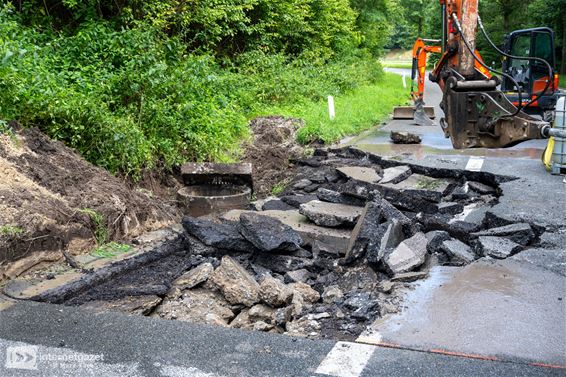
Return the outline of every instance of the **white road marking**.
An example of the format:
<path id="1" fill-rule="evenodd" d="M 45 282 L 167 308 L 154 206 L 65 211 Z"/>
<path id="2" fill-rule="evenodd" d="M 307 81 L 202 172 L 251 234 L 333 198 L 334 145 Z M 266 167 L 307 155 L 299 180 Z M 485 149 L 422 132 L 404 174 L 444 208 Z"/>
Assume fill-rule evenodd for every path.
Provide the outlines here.
<path id="1" fill-rule="evenodd" d="M 376 347 L 370 345 L 346 342 L 338 342 L 320 364 L 315 373 L 338 377 L 359 377 L 363 371 L 374 352 Z"/>
<path id="2" fill-rule="evenodd" d="M 216 374 L 210 373 L 206 373 L 196 368 L 192 367 L 165 366 L 161 367 L 161 375 L 164 377 L 223 377 Z"/>
<path id="3" fill-rule="evenodd" d="M 484 161 L 485 161 L 483 157 L 470 157 L 465 169 L 465 170 L 478 172 L 482 169 Z"/>

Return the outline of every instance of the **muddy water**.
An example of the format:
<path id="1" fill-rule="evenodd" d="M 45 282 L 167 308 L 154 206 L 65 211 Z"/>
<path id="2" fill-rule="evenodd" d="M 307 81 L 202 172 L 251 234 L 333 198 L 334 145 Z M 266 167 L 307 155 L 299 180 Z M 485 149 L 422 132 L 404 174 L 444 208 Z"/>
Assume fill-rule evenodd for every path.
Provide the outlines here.
<path id="1" fill-rule="evenodd" d="M 432 268 L 428 279 L 418 284 L 415 289 L 407 294 L 404 311 L 393 316 L 381 318 L 371 326 L 371 331 L 364 335 L 368 339 L 422 349 L 441 349 L 449 351 L 478 354 L 491 357 L 510 358 L 517 357 L 551 363 L 566 364 L 565 344 L 566 330 L 564 323 L 566 316 L 566 304 L 561 299 L 564 295 L 564 277 L 554 273 L 510 260 L 500 261 L 483 260 L 463 268 L 443 267 Z"/>
<path id="2" fill-rule="evenodd" d="M 380 155 L 389 156 L 394 156 L 406 154 L 412 155 L 418 160 L 424 159 L 427 155 L 453 155 L 470 156 L 493 157 L 511 157 L 518 158 L 539 159 L 545 148 L 504 149 L 500 149 L 490 150 L 481 148 L 475 149 L 458 150 L 437 148 L 424 145 L 401 145 L 389 143 L 387 144 L 372 144 L 360 143 L 355 146 L 365 151 Z"/>

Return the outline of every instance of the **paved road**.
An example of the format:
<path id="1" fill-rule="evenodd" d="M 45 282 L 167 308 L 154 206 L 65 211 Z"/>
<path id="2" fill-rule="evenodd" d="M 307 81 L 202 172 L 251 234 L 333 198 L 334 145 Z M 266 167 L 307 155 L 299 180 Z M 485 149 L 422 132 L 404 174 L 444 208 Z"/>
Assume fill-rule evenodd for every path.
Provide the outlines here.
<path id="1" fill-rule="evenodd" d="M 546 140 L 529 141 L 508 149 L 488 150 L 484 149 L 452 150 L 449 140 L 444 138 L 440 127 L 419 127 L 408 121 L 393 120 L 383 128 L 373 130 L 348 142 L 367 151 L 394 157 L 403 162 L 441 168 L 463 169 L 495 173 L 517 178 L 501 185 L 503 195 L 491 211 L 499 216 L 542 226 L 547 228 L 541 247 L 529 250 L 505 261 L 480 261 L 461 269 L 433 270 L 429 279 L 417 284 L 415 290 L 408 295 L 406 311 L 378 320 L 363 337 L 365 341 L 377 343 L 392 343 L 406 347 L 427 350 L 438 348 L 450 351 L 508 360 L 528 359 L 534 362 L 566 366 L 566 261 L 566 182 L 563 177 L 550 175 L 540 162 L 540 156 L 546 145 Z M 390 143 L 389 134 L 390 130 L 408 131 L 421 135 L 423 142 L 419 145 L 396 146 Z M 436 84 L 427 85 L 425 99 L 429 105 L 440 100 L 441 92 Z M 481 221 L 485 213 L 485 207 L 468 214 L 463 220 L 474 222 Z"/>
<path id="2" fill-rule="evenodd" d="M 217 328 L 165 320 L 127 316 L 119 313 L 98 314 L 84 309 L 26 302 L 22 302 L 0 312 L 0 353 L 9 347 L 20 346 L 26 347 L 19 353 L 28 356 L 19 366 L 33 367 L 34 354 L 37 361 L 37 370 L 9 369 L 0 361 L 0 376 L 188 376 L 197 377 L 334 376 L 342 377 L 409 376 L 564 376 L 563 370 L 533 366 L 518 362 L 506 363 L 471 359 L 437 354 L 348 343 L 299 339 L 278 335 Z"/>

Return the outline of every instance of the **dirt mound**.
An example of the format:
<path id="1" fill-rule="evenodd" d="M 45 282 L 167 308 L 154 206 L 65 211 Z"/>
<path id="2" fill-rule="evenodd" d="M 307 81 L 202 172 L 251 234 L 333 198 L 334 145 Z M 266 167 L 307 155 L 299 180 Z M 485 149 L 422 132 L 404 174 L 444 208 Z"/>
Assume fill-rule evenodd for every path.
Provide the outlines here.
<path id="1" fill-rule="evenodd" d="M 161 227 L 178 218 L 178 210 L 156 199 L 149 192 L 132 190 L 124 181 L 89 163 L 72 150 L 59 142 L 53 141 L 36 129 L 27 129 L 20 132 L 0 135 L 0 281 L 3 274 L 2 267 L 6 262 L 24 257 L 35 251 L 46 253 L 50 251 L 66 249 L 75 254 L 88 249 L 94 245 L 96 238 L 100 242 L 124 239 L 135 236 L 147 230 Z"/>
<path id="2" fill-rule="evenodd" d="M 253 175 L 255 192 L 258 198 L 262 198 L 270 195 L 275 188 L 279 187 L 283 188 L 288 181 L 294 176 L 294 166 L 290 163 L 289 159 L 299 157 L 304 154 L 304 150 L 296 141 L 296 131 L 302 124 L 301 120 L 277 116 L 259 117 L 251 121 L 250 126 L 253 136 L 253 141 L 245 147 L 246 152 L 243 161 L 253 163 Z"/>

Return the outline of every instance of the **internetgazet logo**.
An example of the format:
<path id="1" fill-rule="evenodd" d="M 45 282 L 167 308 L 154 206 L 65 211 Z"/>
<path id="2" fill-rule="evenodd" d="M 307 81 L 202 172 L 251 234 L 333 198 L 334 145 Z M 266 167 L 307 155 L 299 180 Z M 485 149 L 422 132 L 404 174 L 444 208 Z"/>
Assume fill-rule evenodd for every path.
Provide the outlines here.
<path id="1" fill-rule="evenodd" d="M 18 369 L 33 370 L 37 370 L 38 352 L 38 346 L 17 346 L 15 347 L 8 347 L 6 355 L 6 362 L 5 367 L 8 369 Z"/>

